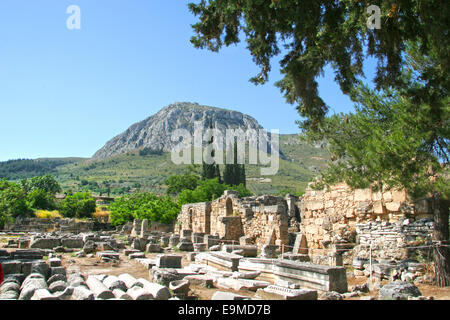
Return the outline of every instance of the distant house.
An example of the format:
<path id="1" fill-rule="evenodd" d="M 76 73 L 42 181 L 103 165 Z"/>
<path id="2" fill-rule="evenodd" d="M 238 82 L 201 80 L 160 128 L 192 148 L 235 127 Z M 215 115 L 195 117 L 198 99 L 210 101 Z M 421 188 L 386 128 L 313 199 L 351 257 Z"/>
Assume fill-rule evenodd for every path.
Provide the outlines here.
<path id="1" fill-rule="evenodd" d="M 100 205 L 102 204 L 107 205 L 108 205 L 116 199 L 114 197 L 100 196 L 92 196 L 96 199 L 96 203 Z"/>
<path id="2" fill-rule="evenodd" d="M 62 194 L 59 193 L 55 194 L 56 201 L 57 200 L 64 200 L 66 198 L 66 194 Z"/>

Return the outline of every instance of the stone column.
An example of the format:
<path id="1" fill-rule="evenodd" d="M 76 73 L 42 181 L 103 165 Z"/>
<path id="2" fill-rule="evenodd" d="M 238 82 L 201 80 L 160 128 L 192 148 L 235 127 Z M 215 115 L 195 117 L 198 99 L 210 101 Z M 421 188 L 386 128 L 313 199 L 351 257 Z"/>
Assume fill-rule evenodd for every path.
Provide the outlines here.
<path id="1" fill-rule="evenodd" d="M 148 236 L 149 231 L 148 226 L 148 221 L 149 220 L 145 219 L 142 221 L 140 233 L 140 238 L 144 238 Z"/>

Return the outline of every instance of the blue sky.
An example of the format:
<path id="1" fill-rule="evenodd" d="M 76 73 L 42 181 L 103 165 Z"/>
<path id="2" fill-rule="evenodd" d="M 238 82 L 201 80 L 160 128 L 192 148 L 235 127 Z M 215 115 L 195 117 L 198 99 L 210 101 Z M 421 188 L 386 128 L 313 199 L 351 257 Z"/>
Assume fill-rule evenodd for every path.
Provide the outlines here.
<path id="1" fill-rule="evenodd" d="M 125 130 L 132 124 L 153 114 L 166 105 L 178 101 L 187 101 L 236 110 L 253 116 L 267 129 L 279 129 L 281 133 L 296 133 L 300 131 L 294 121 L 301 119 L 293 106 L 285 103 L 280 91 L 272 84 L 280 78 L 278 61 L 274 62 L 270 82 L 263 86 L 255 86 L 247 80 L 259 72 L 245 46 L 245 43 L 222 50 L 218 53 L 193 48 L 189 40 L 193 33 L 190 25 L 197 21 L 187 8 L 188 1 L 180 0 L 158 1 L 154 0 L 1 0 L 0 5 L 0 161 L 21 158 L 91 156 L 111 138 Z M 352 110 L 352 104 L 334 82 L 332 72 L 329 68 L 320 82 L 320 94 L 335 112 Z M 66 10 L 69 5 L 78 5 L 81 10 L 81 30 L 69 30 L 66 26 L 67 15 Z"/>

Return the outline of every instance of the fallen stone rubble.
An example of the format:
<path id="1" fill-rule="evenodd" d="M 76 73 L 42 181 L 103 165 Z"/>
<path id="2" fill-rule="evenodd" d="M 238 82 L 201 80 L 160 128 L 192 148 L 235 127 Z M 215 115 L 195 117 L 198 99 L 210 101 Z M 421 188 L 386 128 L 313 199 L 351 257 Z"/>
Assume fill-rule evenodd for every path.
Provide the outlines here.
<path id="1" fill-rule="evenodd" d="M 370 286 L 366 283 L 349 289 L 347 285 L 347 275 L 344 267 L 336 265 L 329 266 L 314 264 L 303 258 L 306 254 L 286 252 L 276 258 L 279 246 L 267 244 L 258 255 L 258 246 L 242 243 L 238 245 L 220 244 L 217 237 L 182 230 L 180 235 L 163 232 L 150 232 L 144 219 L 143 223 L 134 223 L 129 234 L 117 237 L 117 232 L 111 231 L 72 233 L 58 232 L 20 234 L 19 238 L 9 241 L 7 247 L 18 248 L 10 252 L 0 249 L 0 258 L 6 278 L 0 288 L 0 300 L 155 300 L 188 299 L 193 293 L 193 287 L 213 288 L 217 289 L 211 300 L 341 300 L 346 298 L 377 299 L 426 299 L 411 282 L 425 276 L 424 265 L 410 259 L 398 261 L 373 260 L 371 264 L 363 257 L 353 259 L 353 275 L 370 277 L 370 267 L 373 277 L 379 282 L 383 280 L 396 281 L 380 287 L 378 297 L 368 296 Z M 69 253 L 78 258 L 88 257 L 113 264 L 125 259 L 144 266 L 148 271 L 148 279 L 136 278 L 126 272 L 121 275 L 68 273 L 61 258 L 61 253 Z M 183 257 L 191 263 L 183 266 Z"/>

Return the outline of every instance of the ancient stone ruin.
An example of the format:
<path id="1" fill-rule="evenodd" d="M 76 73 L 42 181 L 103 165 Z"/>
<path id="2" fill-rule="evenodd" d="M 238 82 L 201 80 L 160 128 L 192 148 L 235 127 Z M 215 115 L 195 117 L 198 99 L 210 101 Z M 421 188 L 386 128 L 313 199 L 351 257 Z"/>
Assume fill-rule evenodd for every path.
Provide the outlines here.
<path id="1" fill-rule="evenodd" d="M 23 219 L 7 226 L 0 236 L 8 239 L 0 251 L 0 261 L 5 271 L 5 281 L 0 287 L 0 299 L 25 300 L 100 300 L 104 299 L 137 300 L 191 299 L 196 290 L 214 290 L 211 299 L 226 300 L 259 299 L 296 300 L 341 299 L 364 295 L 360 298 L 376 298 L 367 296 L 374 284 L 370 282 L 350 288 L 348 282 L 349 277 L 373 278 L 378 281 L 392 281 L 380 291 L 380 299 L 415 299 L 422 294 L 411 282 L 426 281 L 425 265 L 414 259 L 430 241 L 433 225 L 429 203 L 426 199 L 415 203 L 409 202 L 404 192 L 390 191 L 375 193 L 369 190 L 352 190 L 344 185 L 336 185 L 329 190 L 317 191 L 310 189 L 301 197 L 258 196 L 239 198 L 236 192 L 227 191 L 215 201 L 183 205 L 175 225 L 166 225 L 138 219 L 117 228 L 91 221 L 79 222 L 69 219 L 50 220 L 44 219 Z M 73 269 L 73 259 L 88 259 L 94 269 L 97 265 L 102 272 L 80 272 Z M 147 273 L 145 278 L 127 271 L 134 265 Z M 127 272 L 113 273 L 124 264 Z"/>

